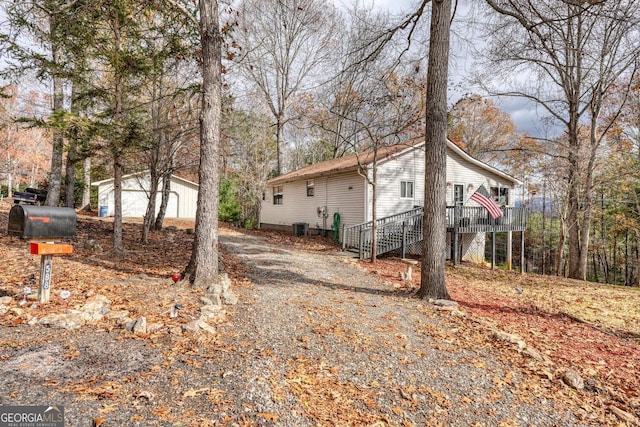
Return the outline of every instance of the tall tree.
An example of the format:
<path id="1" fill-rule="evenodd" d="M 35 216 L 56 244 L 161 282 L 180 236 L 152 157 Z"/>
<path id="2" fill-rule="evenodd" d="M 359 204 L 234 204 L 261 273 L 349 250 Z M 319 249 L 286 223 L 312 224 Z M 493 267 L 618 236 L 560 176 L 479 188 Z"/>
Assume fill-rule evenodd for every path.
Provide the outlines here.
<path id="1" fill-rule="evenodd" d="M 331 57 L 331 50 L 334 46 L 337 22 L 335 5 L 323 0 L 244 0 L 240 10 L 240 28 L 238 40 L 242 49 L 241 61 L 243 74 L 255 87 L 273 118 L 276 138 L 276 170 L 279 175 L 282 171 L 285 127 L 290 118 L 288 112 L 295 95 L 316 85 L 322 78 L 320 71 Z"/>
<path id="2" fill-rule="evenodd" d="M 446 154 L 447 128 L 447 91 L 449 56 L 451 12 L 451 0 L 433 0 L 432 7 L 427 84 L 425 155 L 425 177 L 421 283 L 418 296 L 422 298 L 449 299 L 445 278 L 446 234 Z"/>
<path id="3" fill-rule="evenodd" d="M 190 262 L 184 273 L 193 285 L 201 288 L 210 289 L 218 283 L 218 228 L 219 184 L 220 180 L 219 167 L 220 126 L 222 105 L 222 57 L 222 37 L 219 25 L 218 0 L 200 0 L 199 5 L 200 19 L 199 24 L 202 52 L 202 107 L 200 119 L 201 130 L 199 184 L 199 191 L 196 215 L 196 227 L 193 250 Z"/>
<path id="4" fill-rule="evenodd" d="M 560 151 L 566 155 L 566 178 L 568 185 L 568 211 L 569 277 L 585 280 L 593 206 L 594 175 L 597 156 L 602 144 L 604 132 L 614 122 L 599 127 L 606 94 L 621 77 L 635 74 L 640 56 L 640 18 L 637 13 L 640 0 L 606 1 L 568 1 L 542 0 L 504 1 L 487 0 L 487 4 L 499 15 L 490 27 L 494 37 L 489 51 L 491 80 L 490 89 L 495 94 L 525 97 L 540 106 L 565 129 L 567 148 Z M 586 124 L 590 135 L 582 138 L 580 130 Z M 519 79 L 506 77 L 518 75 Z"/>

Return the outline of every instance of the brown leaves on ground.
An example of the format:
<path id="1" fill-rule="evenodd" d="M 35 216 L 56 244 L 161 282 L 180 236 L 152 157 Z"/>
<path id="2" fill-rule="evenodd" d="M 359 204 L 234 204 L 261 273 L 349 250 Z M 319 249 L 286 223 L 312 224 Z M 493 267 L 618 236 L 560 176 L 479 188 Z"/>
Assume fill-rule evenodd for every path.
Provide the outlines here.
<path id="1" fill-rule="evenodd" d="M 636 410 L 640 407 L 640 323 L 640 288 L 613 286 L 561 278 L 490 269 L 472 264 L 464 263 L 447 269 L 447 287 L 451 296 L 470 316 L 488 321 L 500 329 L 519 336 L 560 367 L 569 367 L 580 372 L 587 382 L 586 386 L 597 394 L 607 393 L 614 401 Z M 414 271 L 412 283 L 401 281 L 400 274 L 408 268 L 398 259 L 380 259 L 374 264 L 360 260 L 359 265 L 386 280 L 400 293 L 413 295 L 420 285 L 420 271 Z M 539 373 L 552 378 L 557 374 L 547 371 Z M 587 404 L 586 413 L 591 408 Z"/>

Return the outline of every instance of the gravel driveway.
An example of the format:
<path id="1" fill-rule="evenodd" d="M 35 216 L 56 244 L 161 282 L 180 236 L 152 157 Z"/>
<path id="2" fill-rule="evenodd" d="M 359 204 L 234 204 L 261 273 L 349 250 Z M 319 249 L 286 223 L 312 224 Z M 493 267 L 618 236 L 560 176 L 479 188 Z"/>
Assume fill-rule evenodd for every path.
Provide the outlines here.
<path id="1" fill-rule="evenodd" d="M 581 425 L 563 405 L 553 399 L 551 393 L 535 393 L 549 385 L 541 378 L 526 377 L 509 363 L 510 358 L 524 357 L 514 351 L 494 349 L 491 341 L 475 338 L 478 326 L 467 319 L 456 317 L 397 291 L 393 286 L 366 272 L 344 254 L 311 252 L 268 242 L 261 237 L 225 230 L 220 239 L 227 253 L 242 260 L 246 275 L 255 285 L 244 290 L 235 322 L 237 347 L 244 347 L 247 356 L 241 364 L 248 386 L 241 399 L 256 405 L 258 411 L 277 415 L 277 424 L 284 426 L 340 425 L 479 425 L 488 426 L 509 425 L 564 426 Z"/>
<path id="2" fill-rule="evenodd" d="M 86 280 L 97 280 L 90 289 L 118 297 L 121 308 L 135 309 L 138 315 L 152 315 L 166 326 L 152 334 L 135 335 L 110 322 L 93 323 L 72 331 L 4 322 L 0 327 L 0 405 L 64 405 L 66 427 L 87 426 L 95 417 L 106 421 L 101 426 L 193 426 L 409 426 L 426 425 L 461 426 L 580 426 L 580 394 L 545 373 L 545 366 L 516 352 L 512 345 L 495 341 L 484 326 L 467 318 L 442 311 L 369 273 L 345 254 L 306 250 L 293 245 L 293 239 L 275 237 L 270 243 L 263 234 L 252 234 L 222 227 L 220 235 L 225 265 L 234 280 L 233 290 L 239 297 L 239 305 L 228 307 L 227 321 L 216 326 L 217 334 L 181 334 L 171 322 L 188 322 L 197 312 L 199 294 L 185 286 L 186 295 L 192 295 L 179 319 L 169 319 L 161 305 L 148 303 L 153 290 L 164 289 L 173 292 L 168 278 L 123 279 L 102 283 L 98 268 Z M 141 302 L 121 299 L 124 290 L 147 297 Z"/>

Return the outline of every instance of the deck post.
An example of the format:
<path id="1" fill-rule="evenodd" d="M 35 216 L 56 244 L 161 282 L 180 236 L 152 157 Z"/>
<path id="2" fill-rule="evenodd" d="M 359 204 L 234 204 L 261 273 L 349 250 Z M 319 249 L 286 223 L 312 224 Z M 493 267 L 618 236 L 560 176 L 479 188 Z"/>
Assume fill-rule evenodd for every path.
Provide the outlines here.
<path id="1" fill-rule="evenodd" d="M 459 211 L 460 207 L 455 205 L 454 209 L 454 213 L 453 234 L 452 238 L 453 250 L 453 261 L 454 265 L 458 265 L 459 263 L 458 243 L 459 235 L 458 229 L 459 225 Z"/>
<path id="2" fill-rule="evenodd" d="M 510 229 L 507 233 L 507 255 L 506 253 L 507 261 L 507 270 L 510 271 L 512 270 L 512 244 L 513 234 L 511 230 Z"/>
<path id="3" fill-rule="evenodd" d="M 492 256 L 491 269 L 494 270 L 495 270 L 496 264 L 496 233 L 494 230 L 492 233 Z"/>
<path id="4" fill-rule="evenodd" d="M 402 247 L 401 245 L 402 251 L 402 257 L 403 259 L 406 258 L 406 221 L 403 221 L 402 224 Z"/>
<path id="5" fill-rule="evenodd" d="M 525 274 L 525 233 L 524 228 L 521 232 L 521 252 L 520 256 L 521 270 L 521 274 Z"/>

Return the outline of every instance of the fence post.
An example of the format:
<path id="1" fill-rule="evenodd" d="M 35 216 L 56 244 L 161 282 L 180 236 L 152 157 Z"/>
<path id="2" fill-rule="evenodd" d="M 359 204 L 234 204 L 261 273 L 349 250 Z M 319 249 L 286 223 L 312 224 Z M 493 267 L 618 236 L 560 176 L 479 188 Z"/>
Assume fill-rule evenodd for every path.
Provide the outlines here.
<path id="1" fill-rule="evenodd" d="M 403 259 L 406 258 L 406 221 L 403 221 L 402 224 L 402 257 Z"/>

